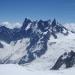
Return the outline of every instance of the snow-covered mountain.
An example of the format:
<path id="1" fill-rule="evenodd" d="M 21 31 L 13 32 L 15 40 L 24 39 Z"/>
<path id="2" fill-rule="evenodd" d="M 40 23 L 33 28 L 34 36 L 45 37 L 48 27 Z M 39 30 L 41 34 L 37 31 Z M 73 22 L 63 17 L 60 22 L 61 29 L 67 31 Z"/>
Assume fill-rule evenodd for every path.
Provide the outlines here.
<path id="1" fill-rule="evenodd" d="M 72 33 L 69 29 L 62 25 L 58 23 L 57 23 L 55 19 L 52 21 L 49 20 L 45 21 L 41 20 L 37 21 L 31 21 L 31 20 L 26 18 L 22 26 L 18 28 L 18 27 L 13 28 L 13 29 L 3 25 L 0 25 L 0 64 L 8 64 L 12 63 L 15 64 L 24 65 L 28 67 L 31 67 L 33 69 L 42 70 L 59 69 L 66 68 L 66 65 L 63 64 L 66 64 L 61 62 L 63 61 L 58 59 L 62 56 L 63 56 L 63 54 L 67 52 L 67 53 L 70 53 L 66 54 L 66 59 L 64 60 L 67 60 L 67 57 L 70 57 L 71 60 L 72 57 L 70 56 L 74 56 L 73 59 L 75 60 L 75 57 L 74 55 L 69 56 L 69 55 L 72 50 L 72 52 L 75 52 L 75 33 Z M 74 66 L 75 63 L 75 61 L 74 61 L 73 60 L 74 64 L 70 63 L 71 64 L 73 65 L 68 67 L 70 67 Z M 58 61 L 60 61 L 61 65 L 60 65 Z M 57 66 L 61 66 L 59 67 L 57 69 Z M 70 59 L 69 62 L 72 62 Z M 63 57 L 64 58 L 65 56 Z"/>

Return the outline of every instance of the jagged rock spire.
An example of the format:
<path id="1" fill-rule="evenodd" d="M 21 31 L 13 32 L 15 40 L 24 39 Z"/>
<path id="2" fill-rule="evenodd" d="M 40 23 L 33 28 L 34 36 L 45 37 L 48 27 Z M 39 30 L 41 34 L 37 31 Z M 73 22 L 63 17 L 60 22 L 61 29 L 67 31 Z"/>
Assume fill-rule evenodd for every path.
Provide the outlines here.
<path id="1" fill-rule="evenodd" d="M 26 18 L 25 19 L 23 23 L 22 29 L 25 29 L 27 26 L 31 21 L 30 19 Z"/>
<path id="2" fill-rule="evenodd" d="M 55 18 L 52 22 L 52 23 L 53 28 L 56 24 L 56 20 Z"/>

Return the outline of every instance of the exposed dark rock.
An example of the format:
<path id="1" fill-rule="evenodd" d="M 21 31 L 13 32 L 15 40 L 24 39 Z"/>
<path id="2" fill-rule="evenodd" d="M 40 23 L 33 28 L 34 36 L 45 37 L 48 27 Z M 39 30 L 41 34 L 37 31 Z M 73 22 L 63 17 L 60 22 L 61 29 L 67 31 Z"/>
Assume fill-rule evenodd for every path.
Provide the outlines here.
<path id="1" fill-rule="evenodd" d="M 1 41 L 5 41 L 6 43 L 10 43 L 11 41 L 16 42 L 21 39 L 25 38 L 29 38 L 30 39 L 30 43 L 28 47 L 26 48 L 27 52 L 28 53 L 24 55 L 19 62 L 19 64 L 23 64 L 31 62 L 35 59 L 37 58 L 35 57 L 39 57 L 43 55 L 47 50 L 47 43 L 50 37 L 53 36 L 56 40 L 58 38 L 57 33 L 60 33 L 64 35 L 68 35 L 68 30 L 63 26 L 59 24 L 58 25 L 56 21 L 55 18 L 51 24 L 51 21 L 50 20 L 46 21 L 41 20 L 39 21 L 32 21 L 29 19 L 25 18 L 25 22 L 24 20 L 23 24 L 21 28 L 18 28 L 10 29 L 4 26 L 0 26 L 0 39 Z M 36 47 L 40 46 L 40 48 L 39 49 Z M 28 29 L 25 28 L 29 27 L 28 28 Z M 65 33 L 64 31 L 65 29 Z"/>
<path id="2" fill-rule="evenodd" d="M 65 68 L 69 68 L 73 66 L 75 63 L 75 52 L 73 51 L 67 53 L 66 52 L 58 58 L 57 63 L 56 61 L 55 65 L 50 69 L 57 70 L 60 68 L 61 68 L 61 67 L 64 63 L 66 65 Z"/>
<path id="3" fill-rule="evenodd" d="M 0 48 L 3 48 L 4 47 L 3 44 L 0 43 Z"/>

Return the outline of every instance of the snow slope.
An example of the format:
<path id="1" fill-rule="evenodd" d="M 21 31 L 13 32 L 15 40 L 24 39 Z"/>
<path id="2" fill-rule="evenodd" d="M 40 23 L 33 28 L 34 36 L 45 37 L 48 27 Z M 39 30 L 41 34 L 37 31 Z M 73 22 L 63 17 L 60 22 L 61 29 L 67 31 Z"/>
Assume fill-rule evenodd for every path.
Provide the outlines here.
<path id="1" fill-rule="evenodd" d="M 8 44 L 2 41 L 0 41 L 2 45 L 3 43 L 4 48 L 0 48 L 0 59 L 5 61 L 5 60 L 9 58 L 9 59 L 13 61 L 17 61 L 18 63 L 18 61 L 26 52 L 26 48 L 29 44 L 30 39 L 28 38 L 24 38 L 26 39 L 18 40 L 16 44 L 14 44 L 16 43 L 12 41 L 10 44 Z"/>
<path id="2" fill-rule="evenodd" d="M 58 38 L 56 39 L 52 38 L 54 37 L 50 37 L 50 40 L 49 38 L 47 45 L 48 47 L 46 53 L 39 58 L 38 58 L 32 62 L 26 65 L 24 66 L 26 66 L 33 69 L 40 70 L 50 70 L 51 67 L 52 69 L 52 67 L 56 62 L 59 57 L 65 52 L 70 52 L 71 50 L 75 51 L 75 34 L 74 34 L 70 32 L 69 31 L 69 35 L 67 36 L 61 35 L 63 34 L 58 34 Z M 66 67 L 62 67 L 59 69 L 63 69 Z"/>
<path id="3" fill-rule="evenodd" d="M 66 70 L 52 71 L 53 70 L 49 71 L 39 71 L 41 70 L 38 71 L 25 68 L 27 67 L 18 66 L 20 65 L 15 65 L 9 64 L 11 65 L 0 65 L 0 75 L 75 75 L 75 68 L 71 68 Z"/>
<path id="4" fill-rule="evenodd" d="M 75 32 L 75 23 L 68 23 L 64 24 L 65 27 L 70 31 Z"/>

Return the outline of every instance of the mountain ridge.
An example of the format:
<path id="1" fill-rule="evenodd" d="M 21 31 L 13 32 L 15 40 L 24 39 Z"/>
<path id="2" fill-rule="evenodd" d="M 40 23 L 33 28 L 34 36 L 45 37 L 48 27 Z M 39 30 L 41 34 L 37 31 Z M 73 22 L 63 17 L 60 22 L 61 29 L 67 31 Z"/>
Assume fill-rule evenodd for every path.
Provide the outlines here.
<path id="1" fill-rule="evenodd" d="M 72 35 L 74 37 L 75 34 L 74 34 L 68 30 L 67 28 L 60 24 L 59 23 L 57 23 L 55 19 L 52 22 L 50 20 L 44 21 L 43 20 L 39 20 L 39 21 L 32 21 L 30 19 L 25 18 L 25 21 L 23 22 L 23 25 L 20 28 L 13 28 L 13 29 L 8 28 L 4 26 L 0 26 L 0 42 L 1 44 L 0 45 L 3 45 L 3 48 L 0 49 L 0 50 L 4 48 L 4 51 L 0 51 L 1 53 L 0 54 L 2 55 L 0 56 L 0 62 L 1 64 L 9 64 L 9 63 L 14 63 L 14 64 L 16 63 L 22 65 L 22 64 L 31 63 L 34 62 L 34 60 L 37 60 L 38 57 L 40 59 L 42 56 L 46 55 L 47 56 L 46 54 L 48 50 L 50 54 L 52 52 L 55 53 L 55 52 L 58 52 L 58 53 L 56 53 L 58 57 L 59 56 L 60 57 L 65 52 L 65 50 L 62 51 L 62 46 L 63 46 L 63 50 L 65 48 L 64 45 L 66 45 L 67 44 L 67 46 L 69 48 L 68 43 L 67 43 L 69 38 L 70 38 L 69 43 L 70 43 L 70 40 L 72 41 L 74 38 L 71 38 Z M 48 58 L 50 56 L 50 58 L 48 60 L 51 60 L 53 58 L 53 61 L 55 58 L 57 59 L 57 57 L 54 57 L 52 54 L 51 55 L 49 54 Z M 54 52 L 54 50 L 55 48 L 58 48 L 58 50 L 56 49 L 56 51 Z M 4 55 L 3 52 L 6 52 L 6 54 Z M 61 42 L 63 42 L 63 44 L 61 44 Z M 52 46 L 53 46 L 53 50 L 52 50 Z M 5 51 L 5 48 L 7 51 Z M 49 51 L 49 49 L 52 51 Z M 58 53 L 61 53 L 58 55 Z M 60 48 L 57 47 L 59 46 Z M 61 51 L 62 53 L 59 52 Z M 59 49 L 61 49 L 61 50 L 59 50 Z M 60 43 L 60 46 L 59 46 Z M 73 43 L 74 44 L 74 42 Z M 54 63 L 55 64 L 55 62 Z M 52 67 L 52 66 L 50 68 Z M 65 41 L 64 41 L 65 40 Z M 71 43 L 72 43 L 72 42 Z M 52 56 L 53 56 L 53 57 Z M 56 61 L 56 60 L 55 60 Z M 48 65 L 49 66 L 49 65 Z"/>

